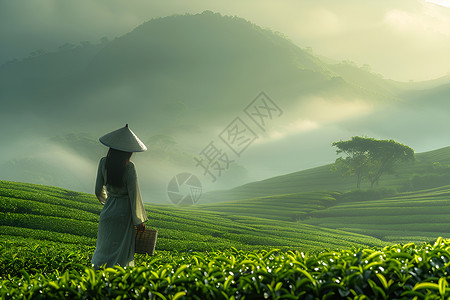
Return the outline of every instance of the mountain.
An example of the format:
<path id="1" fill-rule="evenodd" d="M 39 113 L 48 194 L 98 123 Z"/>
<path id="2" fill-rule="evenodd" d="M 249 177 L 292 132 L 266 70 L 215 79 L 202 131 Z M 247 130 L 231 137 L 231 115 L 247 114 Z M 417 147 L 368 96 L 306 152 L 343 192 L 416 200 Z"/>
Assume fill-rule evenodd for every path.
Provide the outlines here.
<path id="1" fill-rule="evenodd" d="M 383 95 L 373 86 L 363 86 L 347 75 L 341 76 L 339 68 L 332 68 L 310 53 L 293 44 L 286 38 L 269 30 L 261 28 L 241 18 L 225 16 L 207 11 L 194 15 L 178 15 L 150 20 L 126 34 L 111 41 L 96 45 L 87 44 L 5 64 L 0 67 L 0 97 L 3 103 L 2 115 L 17 113 L 25 108 L 35 116 L 59 124 L 64 128 L 79 126 L 83 121 L 83 130 L 98 123 L 100 117 L 105 124 L 115 124 L 114 120 L 133 120 L 134 125 L 154 130 L 163 129 L 179 130 L 180 125 L 197 127 L 228 118 L 240 110 L 262 90 L 277 97 L 284 107 L 310 94 L 325 96 L 337 95 L 343 98 L 365 98 L 382 101 L 391 91 Z"/>
<path id="2" fill-rule="evenodd" d="M 435 100 L 435 107 L 423 110 L 429 97 L 444 99 L 448 92 L 441 80 L 415 89 L 416 83 L 400 84 L 372 73 L 367 66 L 359 67 L 349 61 L 338 63 L 324 61 L 307 49 L 303 49 L 281 34 L 260 27 L 244 19 L 206 11 L 199 14 L 177 15 L 154 19 L 144 23 L 124 35 L 97 45 L 86 43 L 78 46 L 68 45 L 58 50 L 0 65 L 0 128 L 0 139 L 5 142 L 0 149 L 1 178 L 54 185 L 88 192 L 92 190 L 91 180 L 98 160 L 105 152 L 104 148 L 86 151 L 78 149 L 68 141 L 62 143 L 49 140 L 53 137 L 85 132 L 93 139 L 84 146 L 90 149 L 100 136 L 129 123 L 137 135 L 151 144 L 151 136 L 170 136 L 176 143 L 175 147 L 164 149 L 156 148 L 134 156 L 143 175 L 149 201 L 167 202 L 167 183 L 178 173 L 189 172 L 200 176 L 205 190 L 223 189 L 332 162 L 335 157 L 329 146 L 332 142 L 350 135 L 367 135 L 400 139 L 407 145 L 427 145 L 431 149 L 440 147 L 449 130 L 441 124 L 447 110 L 445 100 Z M 234 162 L 217 182 L 212 182 L 194 160 L 212 141 Z M 255 142 L 241 155 L 235 155 L 219 135 L 238 117 L 255 133 Z M 279 107 L 279 118 L 270 119 L 263 130 L 244 112 L 262 91 Z M 417 124 L 421 124 L 419 130 L 410 130 Z M 417 103 L 412 109 L 408 103 Z M 71 167 L 64 169 L 66 163 Z"/>

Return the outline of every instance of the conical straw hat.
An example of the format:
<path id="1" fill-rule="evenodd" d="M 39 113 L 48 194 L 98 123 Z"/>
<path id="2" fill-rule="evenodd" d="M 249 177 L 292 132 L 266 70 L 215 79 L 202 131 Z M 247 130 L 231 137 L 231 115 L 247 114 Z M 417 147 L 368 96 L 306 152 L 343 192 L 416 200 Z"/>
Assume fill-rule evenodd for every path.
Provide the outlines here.
<path id="1" fill-rule="evenodd" d="M 147 150 L 147 148 L 141 140 L 128 128 L 128 123 L 126 126 L 102 136 L 99 140 L 102 144 L 111 148 L 127 152 L 142 152 Z"/>

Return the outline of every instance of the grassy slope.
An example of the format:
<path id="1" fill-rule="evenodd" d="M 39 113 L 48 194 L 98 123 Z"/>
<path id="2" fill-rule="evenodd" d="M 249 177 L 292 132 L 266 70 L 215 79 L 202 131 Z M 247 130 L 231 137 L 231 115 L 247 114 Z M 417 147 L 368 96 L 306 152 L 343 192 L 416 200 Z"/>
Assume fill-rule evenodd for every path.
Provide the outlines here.
<path id="1" fill-rule="evenodd" d="M 212 211 L 236 215 L 251 216 L 283 221 L 296 221 L 305 218 L 310 212 L 323 209 L 336 204 L 336 197 L 340 193 L 324 192 L 311 192 L 307 193 L 300 193 L 284 194 L 269 196 L 255 198 L 244 200 L 239 200 L 227 202 L 221 202 L 210 204 L 198 205 L 193 208 L 203 211 Z"/>
<path id="2" fill-rule="evenodd" d="M 352 177 L 343 177 L 331 171 L 331 164 L 310 169 L 292 173 L 246 184 L 229 190 L 206 193 L 202 196 L 202 203 L 209 203 L 223 201 L 230 201 L 255 198 L 281 194 L 302 193 L 318 191 L 338 191 L 342 192 L 351 190 L 356 188 L 356 180 Z M 427 175 L 442 176 L 438 171 L 433 169 L 433 163 L 436 162 L 446 165 L 450 164 L 450 146 L 436 150 L 415 154 L 416 161 L 414 163 L 400 166 L 395 174 L 388 174 L 383 176 L 380 181 L 380 186 L 395 188 L 400 190 L 415 189 L 417 190 L 445 185 L 436 181 L 440 178 L 435 178 L 431 180 L 422 179 L 414 180 L 414 177 Z M 362 188 L 367 188 L 371 186 L 367 182 L 363 182 Z"/>
<path id="3" fill-rule="evenodd" d="M 409 192 L 378 200 L 342 202 L 325 210 L 317 210 L 309 213 L 303 223 L 344 230 L 373 236 L 386 241 L 399 242 L 419 242 L 430 241 L 439 236 L 450 237 L 450 185 L 437 188 L 413 192 Z"/>
<path id="4" fill-rule="evenodd" d="M 371 236 L 390 242 L 422 242 L 432 240 L 439 236 L 450 236 L 450 185 L 450 173 L 447 167 L 450 163 L 450 146 L 437 150 L 417 154 L 415 163 L 401 166 L 396 174 L 386 175 L 380 183 L 380 187 L 387 187 L 399 190 L 410 190 L 391 197 L 380 196 L 372 200 L 364 198 L 368 193 L 353 194 L 351 203 L 345 195 L 354 188 L 354 178 L 341 178 L 329 171 L 330 165 L 285 175 L 249 184 L 215 195 L 217 200 L 232 200 L 199 205 L 198 209 L 238 215 L 255 216 L 280 220 L 298 221 L 299 224 L 307 224 L 353 232 Z M 432 165 L 438 162 L 444 167 L 437 169 Z M 341 192 L 312 192 L 325 190 Z M 240 198 L 246 200 L 234 200 Z"/>
<path id="5" fill-rule="evenodd" d="M 150 205 L 146 204 L 151 226 L 158 230 L 157 250 L 202 250 L 223 249 L 233 246 L 242 249 L 265 248 L 299 249 L 304 251 L 341 248 L 355 246 L 379 246 L 385 244 L 380 240 L 362 235 L 337 230 L 320 228 L 316 226 L 286 221 L 272 220 L 247 216 L 241 216 L 203 211 L 196 208 L 181 208 L 172 206 Z M 78 243 L 90 245 L 95 245 L 98 217 L 102 207 L 93 195 L 79 193 L 57 188 L 38 185 L 0 181 L 0 233 L 4 236 L 21 236 L 67 243 Z"/>
<path id="6" fill-rule="evenodd" d="M 276 220 L 289 220 L 302 225 L 314 225 L 372 236 L 384 241 L 397 243 L 406 242 L 428 242 L 440 236 L 445 237 L 450 237 L 450 185 L 437 188 L 397 194 L 390 197 L 361 200 L 368 192 L 354 193 L 350 198 L 347 194 L 318 192 L 302 193 L 283 195 L 277 195 L 238 201 L 224 202 L 198 206 L 200 210 L 216 211 L 236 215 L 246 215 L 264 217 Z"/>

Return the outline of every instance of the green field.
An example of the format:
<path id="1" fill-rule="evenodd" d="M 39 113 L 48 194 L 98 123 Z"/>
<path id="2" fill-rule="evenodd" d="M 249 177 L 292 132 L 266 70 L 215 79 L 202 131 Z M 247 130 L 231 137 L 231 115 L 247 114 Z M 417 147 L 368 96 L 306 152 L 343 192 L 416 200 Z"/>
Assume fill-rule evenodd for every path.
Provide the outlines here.
<path id="1" fill-rule="evenodd" d="M 437 237 L 447 235 L 446 224 L 449 211 L 446 205 L 450 196 L 450 186 L 386 196 L 392 191 L 320 192 L 283 194 L 245 200 L 187 207 L 145 204 L 149 219 L 148 224 L 159 232 L 155 256 L 136 254 L 135 267 L 127 268 L 115 267 L 96 271 L 89 265 L 95 246 L 98 217 L 102 207 L 94 196 L 53 187 L 14 182 L 0 181 L 0 299 L 129 299 L 311 299 L 443 299 L 450 296 L 450 242 Z M 393 241 L 405 244 L 393 245 Z"/>
<path id="2" fill-rule="evenodd" d="M 301 191 L 292 180 L 286 192 L 276 189 L 277 194 L 255 196 L 251 188 L 247 189 L 248 196 L 235 200 L 183 207 L 170 205 L 145 204 L 149 220 L 146 225 L 158 230 L 158 239 L 154 256 L 136 254 L 136 267 L 123 269 L 119 267 L 96 271 L 89 265 L 95 246 L 99 214 L 102 208 L 94 195 L 34 184 L 0 181 L 0 299 L 39 298 L 42 294 L 51 299 L 69 298 L 80 299 L 128 298 L 173 299 L 411 299 L 442 299 L 450 296 L 450 242 L 442 239 L 450 236 L 450 186 L 441 184 L 445 181 L 448 149 L 441 149 L 422 157 L 416 164 L 403 167 L 403 175 L 391 175 L 391 184 L 372 190 L 351 190 L 350 183 L 334 182 L 336 190 L 326 191 L 327 185 L 320 191 Z M 311 188 L 319 187 L 318 178 L 308 178 Z M 271 189 L 271 185 L 266 184 L 265 193 Z M 398 192 L 400 185 L 408 191 Z M 442 163 L 436 170 L 436 161 Z"/>
<path id="3" fill-rule="evenodd" d="M 381 240 L 360 234 L 352 233 L 284 220 L 270 219 L 252 216 L 236 215 L 220 212 L 211 212 L 194 207 L 183 208 L 170 205 L 145 204 L 149 220 L 147 225 L 158 230 L 157 250 L 198 251 L 225 249 L 232 247 L 240 249 L 269 249 L 275 247 L 281 249 L 297 249 L 303 251 L 316 251 L 326 249 L 339 249 L 355 246 L 381 246 L 386 244 Z M 19 236 L 68 243 L 80 243 L 88 245 L 95 245 L 99 215 L 102 206 L 93 195 L 85 194 L 46 186 L 0 181 L 0 231 L 3 236 Z M 313 202 L 321 203 L 332 200 L 328 195 L 324 194 Z"/>
<path id="4" fill-rule="evenodd" d="M 437 188 L 398 193 L 391 189 L 381 189 L 344 192 L 309 192 L 274 195 L 184 207 L 169 205 L 145 204 L 149 216 L 148 226 L 158 230 L 158 250 L 198 251 L 225 249 L 232 247 L 249 250 L 277 248 L 310 251 L 326 249 L 340 249 L 353 246 L 381 246 L 387 243 L 431 241 L 440 236 L 449 237 L 450 230 L 450 186 L 442 186 Z M 47 240 L 95 245 L 98 217 L 102 207 L 93 195 L 39 185 L 1 181 L 0 196 L 0 232 L 4 235 L 30 237 Z M 428 164 L 447 156 L 448 149 L 426 154 Z M 423 158 L 420 163 L 405 167 L 412 168 L 425 163 Z"/>

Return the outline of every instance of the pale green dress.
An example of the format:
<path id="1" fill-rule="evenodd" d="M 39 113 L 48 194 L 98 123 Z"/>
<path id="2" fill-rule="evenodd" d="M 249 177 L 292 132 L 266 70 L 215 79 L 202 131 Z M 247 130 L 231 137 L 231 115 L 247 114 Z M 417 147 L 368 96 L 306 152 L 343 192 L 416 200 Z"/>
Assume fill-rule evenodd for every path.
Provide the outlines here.
<path id="1" fill-rule="evenodd" d="M 103 157 L 99 162 L 95 191 L 95 193 L 98 199 L 104 206 L 100 214 L 97 238 L 96 248 L 91 261 L 96 269 L 105 264 L 108 268 L 114 265 L 119 265 L 123 267 L 130 266 L 134 266 L 135 236 L 134 226 L 142 223 L 148 220 L 144 207 L 139 188 L 135 166 L 133 162 L 128 163 L 124 176 L 124 185 L 119 188 L 110 185 L 106 185 L 106 169 L 105 167 L 106 157 Z"/>

